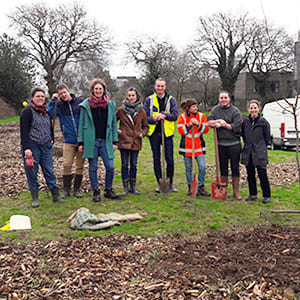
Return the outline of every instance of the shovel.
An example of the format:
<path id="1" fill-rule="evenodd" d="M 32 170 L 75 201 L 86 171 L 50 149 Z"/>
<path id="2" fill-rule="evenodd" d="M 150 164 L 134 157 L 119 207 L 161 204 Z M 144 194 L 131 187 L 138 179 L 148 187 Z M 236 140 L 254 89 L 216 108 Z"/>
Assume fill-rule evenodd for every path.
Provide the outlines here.
<path id="1" fill-rule="evenodd" d="M 57 108 L 58 98 L 55 98 L 55 102 L 54 106 L 53 115 L 52 123 L 53 131 L 55 131 L 55 126 L 56 114 Z"/>
<path id="2" fill-rule="evenodd" d="M 162 144 L 162 178 L 159 179 L 160 194 L 161 193 L 168 193 L 170 190 L 170 179 L 168 178 L 166 178 L 165 169 L 165 146 L 164 127 L 164 120 L 161 120 L 161 126 Z"/>
<path id="3" fill-rule="evenodd" d="M 191 183 L 191 195 L 192 197 L 196 197 L 197 185 L 196 175 L 195 160 L 195 147 L 194 130 L 194 126 L 193 124 L 192 131 L 192 155 L 193 173 L 193 179 Z"/>
<path id="4" fill-rule="evenodd" d="M 227 190 L 227 186 L 226 184 L 221 182 L 220 170 L 220 166 L 218 149 L 217 132 L 215 127 L 214 130 L 214 140 L 215 152 L 216 172 L 216 182 L 212 182 L 211 186 L 212 188 L 212 198 L 226 200 Z"/>

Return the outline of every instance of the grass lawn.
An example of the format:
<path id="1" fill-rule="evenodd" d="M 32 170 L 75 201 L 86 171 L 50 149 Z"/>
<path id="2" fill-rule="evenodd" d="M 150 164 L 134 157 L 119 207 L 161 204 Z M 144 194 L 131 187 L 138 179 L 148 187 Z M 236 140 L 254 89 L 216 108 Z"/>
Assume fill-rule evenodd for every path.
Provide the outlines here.
<path id="1" fill-rule="evenodd" d="M 24 231 L 1 232 L 0 241 L 14 240 L 16 242 L 28 242 L 36 240 L 44 240 L 75 239 L 90 236 L 115 234 L 144 235 L 148 236 L 155 235 L 170 235 L 195 237 L 211 230 L 229 230 L 233 228 L 244 226 L 252 226 L 274 222 L 284 224 L 295 225 L 299 224 L 300 215 L 283 214 L 274 216 L 271 220 L 260 217 L 261 209 L 300 209 L 300 202 L 299 187 L 297 183 L 287 187 L 272 187 L 272 200 L 270 204 L 264 205 L 260 201 L 249 203 L 232 199 L 232 188 L 228 186 L 228 196 L 226 201 L 209 198 L 191 198 L 186 195 L 185 173 L 183 159 L 178 153 L 179 134 L 176 134 L 174 142 L 175 146 L 175 175 L 174 182 L 179 191 L 178 193 L 164 194 L 158 195 L 154 193 L 156 183 L 152 166 L 152 155 L 148 139 L 144 138 L 143 149 L 139 154 L 138 169 L 138 181 L 137 188 L 141 192 L 140 196 L 130 194 L 121 201 L 115 201 L 102 198 L 101 203 L 92 203 L 91 193 L 85 194 L 83 199 L 69 198 L 67 204 L 54 204 L 44 191 L 40 193 L 40 207 L 36 209 L 31 208 L 31 199 L 29 191 L 15 198 L 0 197 L 0 226 L 5 224 L 11 215 L 18 214 L 31 216 L 32 230 Z M 72 231 L 67 224 L 67 218 L 80 207 L 87 207 L 93 214 L 115 212 L 123 214 L 139 212 L 147 213 L 147 217 L 139 221 L 126 223 L 109 229 L 95 232 L 89 231 Z M 281 151 L 269 151 L 270 163 L 296 162 L 295 152 Z M 205 137 L 207 149 L 206 160 L 208 164 L 214 164 L 213 132 L 211 129 Z M 122 184 L 120 171 L 121 167 L 119 150 L 117 151 L 115 162 L 115 174 L 114 187 L 117 192 L 122 192 Z M 244 184 L 241 188 L 241 194 L 244 200 L 248 194 L 248 187 Z M 214 176 L 207 176 L 206 187 L 210 191 L 210 183 L 215 180 Z M 261 192 L 259 187 L 259 196 Z"/>

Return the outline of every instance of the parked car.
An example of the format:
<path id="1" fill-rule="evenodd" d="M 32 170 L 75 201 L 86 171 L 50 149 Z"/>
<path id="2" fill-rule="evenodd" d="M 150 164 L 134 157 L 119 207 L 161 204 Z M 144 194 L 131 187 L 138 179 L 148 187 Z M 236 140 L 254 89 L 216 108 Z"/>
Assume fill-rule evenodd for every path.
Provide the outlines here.
<path id="1" fill-rule="evenodd" d="M 271 137 L 270 144 L 271 150 L 280 149 L 285 149 L 297 146 L 296 145 L 296 137 L 295 120 L 292 108 L 289 103 L 294 105 L 297 103 L 296 113 L 297 117 L 297 121 L 298 133 L 300 128 L 300 98 L 293 98 L 283 99 L 267 103 L 264 106 L 262 112 L 263 117 L 270 123 L 271 131 Z"/>

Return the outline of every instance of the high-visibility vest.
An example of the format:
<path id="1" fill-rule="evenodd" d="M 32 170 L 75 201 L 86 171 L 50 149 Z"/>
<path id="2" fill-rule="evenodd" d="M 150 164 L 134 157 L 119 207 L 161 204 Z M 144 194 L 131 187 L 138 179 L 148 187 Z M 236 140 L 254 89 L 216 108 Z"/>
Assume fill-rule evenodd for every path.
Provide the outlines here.
<path id="1" fill-rule="evenodd" d="M 180 154 L 191 157 L 192 155 L 192 127 L 187 129 L 186 125 L 190 123 L 191 117 L 188 117 L 186 113 L 182 113 L 179 117 L 177 124 L 177 128 L 182 137 L 180 144 L 179 150 Z M 209 128 L 207 124 L 207 120 L 206 116 L 202 113 L 198 112 L 196 118 L 199 123 L 199 128 L 194 124 L 194 138 L 195 156 L 205 154 L 206 150 L 204 142 L 202 135 L 208 132 Z"/>
<path id="2" fill-rule="evenodd" d="M 157 96 L 157 94 L 155 93 L 149 97 L 150 99 L 150 115 L 148 116 L 152 117 L 158 114 L 159 114 L 159 104 Z M 169 121 L 165 119 L 164 122 L 164 128 L 165 136 L 168 137 L 174 135 L 175 126 L 174 123 L 176 122 L 172 121 Z M 149 127 L 148 136 L 151 136 L 153 133 L 157 125 L 155 124 L 149 124 Z M 165 112 L 169 114 L 170 112 L 170 101 L 172 97 L 173 96 L 169 96 L 169 97 L 166 104 L 165 111 Z"/>

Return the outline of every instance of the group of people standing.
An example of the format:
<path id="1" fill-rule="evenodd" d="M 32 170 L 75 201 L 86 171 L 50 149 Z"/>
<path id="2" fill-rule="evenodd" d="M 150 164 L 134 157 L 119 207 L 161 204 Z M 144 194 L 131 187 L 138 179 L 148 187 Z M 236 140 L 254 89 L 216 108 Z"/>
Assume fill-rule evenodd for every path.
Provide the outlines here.
<path id="1" fill-rule="evenodd" d="M 30 106 L 25 108 L 20 118 L 21 140 L 21 147 L 28 184 L 32 197 L 32 207 L 39 207 L 38 192 L 39 186 L 37 178 L 38 169 L 40 165 L 47 184 L 53 196 L 53 202 L 63 202 L 71 195 L 73 178 L 73 195 L 81 199 L 80 189 L 83 171 L 84 159 L 88 159 L 90 181 L 94 202 L 101 201 L 98 179 L 98 157 L 101 156 L 105 169 L 105 180 L 104 197 L 111 199 L 120 199 L 130 193 L 139 195 L 136 185 L 138 156 L 142 146 L 142 138 L 149 136 L 153 159 L 153 168 L 157 183 L 155 192 L 160 193 L 160 182 L 163 172 L 161 164 L 163 158 L 166 162 L 166 176 L 169 180 L 169 191 L 177 192 L 174 183 L 174 144 L 173 139 L 177 122 L 177 129 L 181 136 L 179 153 L 183 154 L 188 188 L 187 195 L 191 195 L 192 169 L 193 154 L 198 168 L 198 187 L 197 194 L 208 198 L 210 194 L 204 188 L 206 168 L 205 154 L 206 150 L 203 135 L 209 131 L 209 126 L 217 129 L 221 176 L 222 183 L 228 184 L 228 163 L 230 162 L 234 198 L 241 200 L 239 189 L 239 161 L 242 152 L 242 163 L 246 165 L 250 195 L 245 201 L 257 201 L 257 190 L 255 174 L 256 167 L 263 191 L 264 203 L 270 203 L 270 188 L 266 168 L 268 162 L 267 153 L 267 146 L 270 136 L 269 123 L 259 115 L 260 105 L 257 100 L 250 100 L 249 105 L 249 117 L 243 121 L 239 109 L 230 103 L 230 96 L 226 91 L 219 94 L 219 104 L 213 107 L 208 117 L 199 111 L 197 101 L 191 97 L 180 102 L 183 113 L 179 115 L 176 99 L 166 92 L 166 81 L 161 78 L 157 79 L 154 86 L 155 92 L 142 103 L 138 91 L 132 87 L 128 89 L 126 98 L 117 109 L 114 101 L 110 100 L 105 82 L 96 78 L 89 83 L 90 97 L 84 100 L 73 95 L 66 85 L 59 85 L 47 107 L 45 101 L 45 93 L 43 89 L 33 88 Z M 63 152 L 63 194 L 60 195 L 53 168 L 52 149 L 54 139 L 52 119 L 57 116 L 60 121 L 60 127 L 64 137 Z M 121 172 L 123 191 L 120 196 L 113 191 L 114 168 L 114 154 L 118 148 L 121 152 Z M 162 140 L 164 142 L 165 158 L 161 157 Z M 75 176 L 72 175 L 72 164 L 75 159 Z M 241 136 L 244 141 L 244 149 L 241 149 Z"/>

